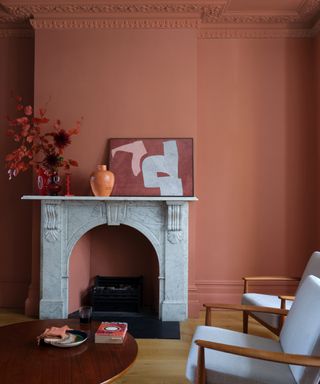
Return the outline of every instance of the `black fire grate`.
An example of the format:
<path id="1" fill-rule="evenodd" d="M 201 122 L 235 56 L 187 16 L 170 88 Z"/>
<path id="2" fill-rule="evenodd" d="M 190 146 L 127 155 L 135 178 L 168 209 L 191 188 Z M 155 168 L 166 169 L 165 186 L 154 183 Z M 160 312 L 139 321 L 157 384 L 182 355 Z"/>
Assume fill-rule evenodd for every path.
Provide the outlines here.
<path id="1" fill-rule="evenodd" d="M 134 312 L 139 312 L 142 307 L 142 298 L 143 278 L 142 276 L 136 277 L 121 277 L 95 276 L 95 284 L 91 289 L 91 304 L 93 308 L 93 311 L 111 311 Z"/>

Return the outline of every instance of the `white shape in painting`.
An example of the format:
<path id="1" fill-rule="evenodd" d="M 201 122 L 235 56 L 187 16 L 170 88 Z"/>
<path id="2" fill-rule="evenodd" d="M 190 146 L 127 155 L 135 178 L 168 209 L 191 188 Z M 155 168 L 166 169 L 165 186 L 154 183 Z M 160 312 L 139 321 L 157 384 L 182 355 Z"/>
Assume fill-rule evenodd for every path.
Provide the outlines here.
<path id="1" fill-rule="evenodd" d="M 113 158 L 118 151 L 122 151 L 130 153 L 132 153 L 132 158 L 131 165 L 134 176 L 136 176 L 141 172 L 140 161 L 142 157 L 143 156 L 147 153 L 146 149 L 142 141 L 140 140 L 132 143 L 126 144 L 115 148 L 111 150 L 111 154 Z"/>
<path id="2" fill-rule="evenodd" d="M 147 188 L 160 188 L 160 196 L 183 196 L 182 180 L 178 176 L 178 161 L 179 159 L 177 145 L 175 140 L 171 140 L 163 143 L 164 149 L 164 155 L 158 155 L 146 157 L 142 163 L 142 170 L 144 181 L 144 186 Z M 158 176 L 158 172 L 166 173 L 169 176 Z"/>

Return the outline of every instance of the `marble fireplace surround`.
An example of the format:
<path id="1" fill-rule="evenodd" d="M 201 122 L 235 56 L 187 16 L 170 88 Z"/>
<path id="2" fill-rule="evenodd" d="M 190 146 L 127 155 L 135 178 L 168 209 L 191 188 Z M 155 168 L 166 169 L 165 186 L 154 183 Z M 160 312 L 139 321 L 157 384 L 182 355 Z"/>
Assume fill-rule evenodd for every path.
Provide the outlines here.
<path id="1" fill-rule="evenodd" d="M 41 244 L 40 281 L 40 308 L 39 315 L 41 319 L 60 318 L 68 318 L 69 261 L 72 250 L 77 242 L 86 232 L 95 227 L 103 224 L 116 225 L 124 224 L 134 228 L 144 234 L 154 247 L 158 258 L 159 268 L 159 318 L 165 321 L 178 321 L 185 320 L 188 316 L 188 202 L 197 200 L 197 197 L 120 197 L 60 196 L 22 196 L 23 200 L 41 200 Z"/>

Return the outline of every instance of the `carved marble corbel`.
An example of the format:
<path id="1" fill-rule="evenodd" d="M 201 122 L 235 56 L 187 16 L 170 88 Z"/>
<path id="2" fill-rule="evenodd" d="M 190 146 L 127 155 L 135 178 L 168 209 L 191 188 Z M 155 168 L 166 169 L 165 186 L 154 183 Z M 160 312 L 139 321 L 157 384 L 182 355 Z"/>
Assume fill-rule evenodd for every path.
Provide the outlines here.
<path id="1" fill-rule="evenodd" d="M 183 236 L 182 235 L 181 225 L 182 217 L 182 208 L 181 204 L 174 202 L 167 201 L 168 208 L 167 229 L 167 237 L 169 242 L 173 244 L 175 244 L 181 241 Z"/>
<path id="2" fill-rule="evenodd" d="M 58 205 L 57 203 L 48 203 L 43 207 L 45 207 L 44 212 L 44 236 L 47 241 L 52 242 L 56 241 L 58 238 L 60 230 L 59 212 Z"/>
<path id="3" fill-rule="evenodd" d="M 125 202 L 119 203 L 108 203 L 107 201 L 106 206 L 107 225 L 120 225 L 125 219 L 127 215 L 127 206 Z"/>

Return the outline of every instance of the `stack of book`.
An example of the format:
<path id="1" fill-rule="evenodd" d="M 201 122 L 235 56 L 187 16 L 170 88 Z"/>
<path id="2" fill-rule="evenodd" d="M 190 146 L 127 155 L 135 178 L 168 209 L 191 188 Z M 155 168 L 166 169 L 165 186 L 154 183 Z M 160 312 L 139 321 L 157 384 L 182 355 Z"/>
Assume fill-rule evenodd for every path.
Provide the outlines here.
<path id="1" fill-rule="evenodd" d="M 95 334 L 95 343 L 110 343 L 119 344 L 123 343 L 125 337 L 128 329 L 128 324 L 124 322 L 102 322 L 98 328 Z"/>

